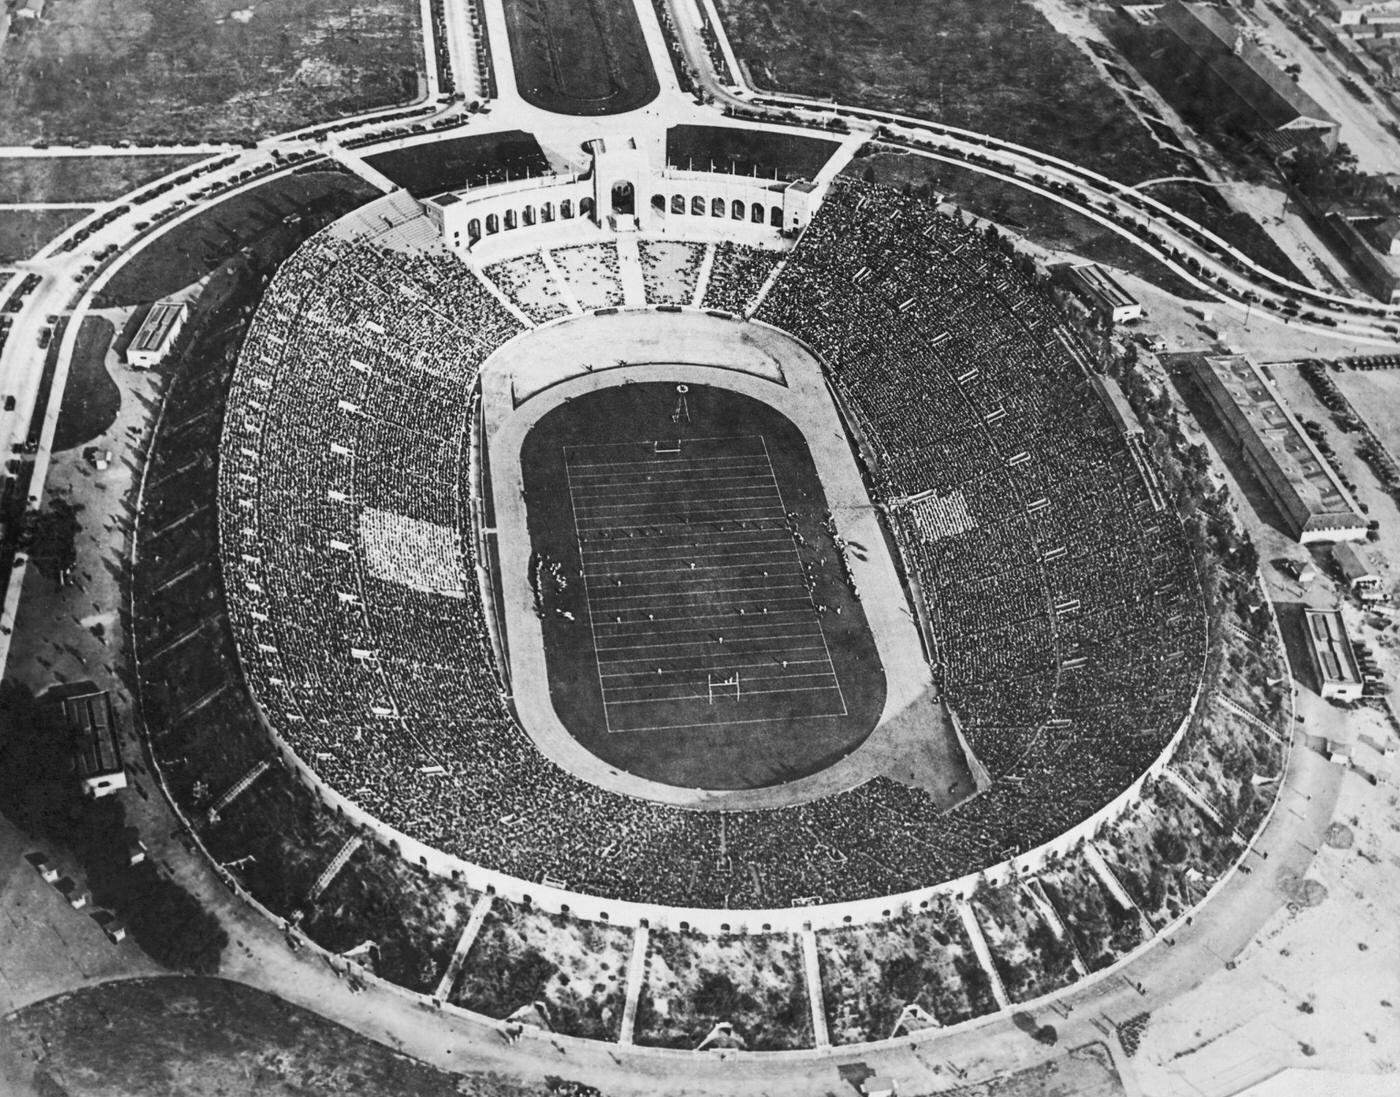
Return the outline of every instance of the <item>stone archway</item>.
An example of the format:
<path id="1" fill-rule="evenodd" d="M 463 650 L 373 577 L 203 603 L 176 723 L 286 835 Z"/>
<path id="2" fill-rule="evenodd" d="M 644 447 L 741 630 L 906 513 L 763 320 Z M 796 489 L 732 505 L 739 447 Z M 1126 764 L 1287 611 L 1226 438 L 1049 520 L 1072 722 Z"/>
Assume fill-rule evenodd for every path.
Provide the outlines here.
<path id="1" fill-rule="evenodd" d="M 626 180 L 621 180 L 614 183 L 611 188 L 611 207 L 613 213 L 628 215 L 635 213 L 635 190 L 633 184 Z"/>

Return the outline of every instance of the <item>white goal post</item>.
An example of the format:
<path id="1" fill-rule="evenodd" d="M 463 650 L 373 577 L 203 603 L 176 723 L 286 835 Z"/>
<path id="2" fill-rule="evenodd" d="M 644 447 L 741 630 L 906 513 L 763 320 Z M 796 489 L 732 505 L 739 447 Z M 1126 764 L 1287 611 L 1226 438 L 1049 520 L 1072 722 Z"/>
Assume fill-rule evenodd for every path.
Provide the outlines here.
<path id="1" fill-rule="evenodd" d="M 707 675 L 708 693 L 708 703 L 714 705 L 717 694 L 722 699 L 727 699 L 732 688 L 733 699 L 737 702 L 741 700 L 741 676 L 737 670 L 732 677 L 716 679 L 713 674 Z"/>

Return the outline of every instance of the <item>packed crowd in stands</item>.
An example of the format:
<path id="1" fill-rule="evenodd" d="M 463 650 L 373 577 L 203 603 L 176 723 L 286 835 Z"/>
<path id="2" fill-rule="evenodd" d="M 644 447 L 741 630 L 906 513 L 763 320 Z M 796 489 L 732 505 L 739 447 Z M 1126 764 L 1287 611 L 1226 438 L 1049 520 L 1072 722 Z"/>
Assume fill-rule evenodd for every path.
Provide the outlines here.
<path id="1" fill-rule="evenodd" d="M 496 283 L 515 305 L 520 308 L 534 323 L 542 323 L 565 316 L 570 310 L 556 280 L 538 252 L 531 252 L 498 262 L 486 268 L 485 274 Z"/>
<path id="2" fill-rule="evenodd" d="M 703 307 L 743 315 L 782 257 L 779 253 L 747 245 L 725 241 L 716 246 L 712 267 L 702 300 Z"/>
<path id="3" fill-rule="evenodd" d="M 897 533 L 935 635 L 936 668 L 994 787 L 946 816 L 927 793 L 880 777 L 846 793 L 785 810 L 718 813 L 674 809 L 595 788 L 545 759 L 513 720 L 496 666 L 476 576 L 467 453 L 476 372 L 493 349 L 521 328 L 475 273 L 444 251 L 389 247 L 372 233 L 321 232 L 279 270 L 251 327 L 229 396 L 220 473 L 221 550 L 230 610 L 251 687 L 276 729 L 328 784 L 388 824 L 461 858 L 529 880 L 548 876 L 591 894 L 680 905 L 779 906 L 803 896 L 833 901 L 902 891 L 973 871 L 1059 834 L 1127 786 L 1161 751 L 1184 713 L 1199 672 L 1203 632 L 1192 566 L 1172 516 L 1153 511 L 1123 443 L 1057 331 L 1054 309 L 982 235 L 918 202 L 872 185 L 838 182 L 757 312 L 818 348 L 875 455 L 868 476 Z M 463 582 L 449 594 L 375 577 L 359 534 L 364 507 L 400 516 L 460 547 Z M 704 304 L 743 313 L 781 257 L 727 244 L 717 246 Z M 957 523 L 921 521 L 909 496 L 962 498 Z"/>
<path id="4" fill-rule="evenodd" d="M 706 249 L 705 245 L 688 241 L 642 240 L 637 244 L 647 302 L 654 304 L 691 305 L 694 297 L 697 281 Z"/>
<path id="5" fill-rule="evenodd" d="M 609 241 L 605 243 L 593 243 L 554 249 L 551 253 L 554 264 L 568 284 L 569 290 L 580 307 L 585 310 L 621 306 L 624 302 L 624 293 L 619 271 L 620 265 L 616 245 Z"/>

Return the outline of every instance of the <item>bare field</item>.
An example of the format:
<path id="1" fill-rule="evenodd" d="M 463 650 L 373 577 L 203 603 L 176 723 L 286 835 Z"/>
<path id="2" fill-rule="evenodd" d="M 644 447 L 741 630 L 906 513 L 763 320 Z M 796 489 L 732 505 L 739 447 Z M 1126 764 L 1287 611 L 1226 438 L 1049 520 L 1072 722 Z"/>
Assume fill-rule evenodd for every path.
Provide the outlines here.
<path id="1" fill-rule="evenodd" d="M 0 263 L 27 259 L 65 229 L 88 215 L 92 211 L 85 209 L 64 209 L 60 210 L 0 210 Z"/>
<path id="2" fill-rule="evenodd" d="M 0 158 L 0 202 L 77 202 L 115 199 L 145 184 L 206 158 L 201 156 L 152 156 L 96 156 L 14 157 Z"/>
<path id="3" fill-rule="evenodd" d="M 1332 375 L 1335 382 L 1392 454 L 1400 454 L 1400 370 L 1343 370 Z"/>
<path id="4" fill-rule="evenodd" d="M 181 977 L 122 981 L 63 996 L 22 1010 L 0 1027 L 0 1067 L 9 1060 L 19 1065 L 21 1077 L 3 1076 L 3 1092 L 90 1097 L 115 1094 L 166 1097 L 221 1094 L 225 1097 L 294 1097 L 312 1093 L 329 1097 L 372 1094 L 389 1097 L 528 1097 L 540 1089 L 460 1064 L 465 1073 L 449 1075 L 363 1037 L 346 1028 L 259 991 L 223 980 Z"/>
<path id="5" fill-rule="evenodd" d="M 165 142 L 247 139 L 410 99 L 417 93 L 424 67 L 418 4 L 412 0 L 283 0 L 235 9 L 216 0 L 135 0 L 119 5 L 103 0 L 54 0 L 43 21 L 6 43 L 6 79 L 0 83 L 0 143 L 111 141 L 143 138 Z"/>
<path id="6" fill-rule="evenodd" d="M 1090 60 L 1037 10 L 1019 0 L 942 0 L 935 13 L 926 5 L 887 0 L 853 6 L 833 0 L 720 0 L 721 16 L 736 53 L 761 87 L 903 112 L 978 130 L 1055 153 L 1128 182 L 1170 173 L 1172 161 L 1116 94 L 1104 85 Z"/>

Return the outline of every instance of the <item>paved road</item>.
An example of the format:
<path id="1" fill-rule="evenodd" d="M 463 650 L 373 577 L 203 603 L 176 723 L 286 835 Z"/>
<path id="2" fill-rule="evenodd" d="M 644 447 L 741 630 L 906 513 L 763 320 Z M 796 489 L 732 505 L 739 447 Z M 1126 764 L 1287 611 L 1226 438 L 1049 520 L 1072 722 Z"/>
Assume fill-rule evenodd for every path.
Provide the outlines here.
<path id="1" fill-rule="evenodd" d="M 1208 291 L 1226 307 L 1281 321 L 1263 303 L 1290 296 L 1304 302 L 1304 308 L 1335 319 L 1339 328 L 1293 320 L 1289 322 L 1324 335 L 1345 333 L 1386 345 L 1400 342 L 1400 306 L 1386 306 L 1371 300 L 1358 300 L 1292 283 L 1259 266 L 1224 241 L 1214 237 L 1210 251 L 1185 235 L 1185 230 L 1203 231 L 1187 218 L 1147 195 L 1147 208 L 1119 205 L 1118 199 L 1134 188 L 1059 158 L 975 132 L 891 112 L 820 103 L 780 94 L 761 94 L 746 85 L 730 86 L 721 82 L 713 70 L 690 4 L 667 0 L 685 54 L 700 75 L 707 94 L 720 103 L 752 113 L 797 113 L 820 125 L 839 119 L 854 129 L 881 127 L 915 141 L 934 139 L 945 148 L 956 148 L 994 162 L 991 169 L 955 158 L 951 162 L 990 174 L 1013 175 L 1017 184 L 1066 205 L 1125 236 L 1189 282 Z M 1101 213 L 1105 203 L 1120 208 L 1126 219 L 1147 223 L 1172 248 L 1199 262 L 1212 280 L 1208 281 L 1189 270 L 1162 251 L 1123 231 L 1121 224 Z M 1069 184 L 1076 193 L 1062 196 L 1034 184 L 1031 175 Z M 1262 298 L 1261 304 L 1248 306 L 1238 298 L 1248 291 Z M 1222 293 L 1215 280 L 1223 278 L 1234 295 Z M 722 23 L 714 24 L 728 53 Z M 771 108 L 755 102 L 760 99 L 779 104 Z"/>
<path id="2" fill-rule="evenodd" d="M 75 157 L 188 156 L 209 155 L 239 151 L 243 146 L 221 143 L 201 143 L 199 144 L 135 146 L 121 147 L 106 145 L 32 145 L 6 146 L 0 145 L 0 158 L 32 158 Z"/>

